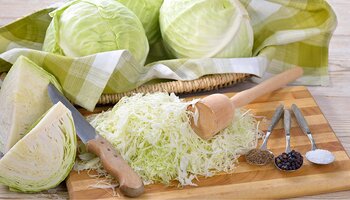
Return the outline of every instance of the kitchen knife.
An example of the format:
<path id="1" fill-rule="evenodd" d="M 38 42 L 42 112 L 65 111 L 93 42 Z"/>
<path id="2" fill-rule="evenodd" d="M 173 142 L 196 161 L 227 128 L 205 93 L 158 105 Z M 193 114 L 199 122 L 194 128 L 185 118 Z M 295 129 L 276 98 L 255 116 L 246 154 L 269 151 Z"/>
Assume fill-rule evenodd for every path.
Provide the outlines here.
<path id="1" fill-rule="evenodd" d="M 61 102 L 71 111 L 75 125 L 77 134 L 81 140 L 86 146 L 88 151 L 97 155 L 101 160 L 104 168 L 108 173 L 117 178 L 120 185 L 120 189 L 123 194 L 130 197 L 136 197 L 140 195 L 144 192 L 144 187 L 143 183 L 141 179 L 136 173 L 127 163 L 116 151 L 112 145 L 105 139 L 97 134 L 95 130 L 86 120 L 76 108 L 60 93 L 54 85 L 49 84 L 48 89 L 48 93 L 51 100 L 54 104 Z"/>

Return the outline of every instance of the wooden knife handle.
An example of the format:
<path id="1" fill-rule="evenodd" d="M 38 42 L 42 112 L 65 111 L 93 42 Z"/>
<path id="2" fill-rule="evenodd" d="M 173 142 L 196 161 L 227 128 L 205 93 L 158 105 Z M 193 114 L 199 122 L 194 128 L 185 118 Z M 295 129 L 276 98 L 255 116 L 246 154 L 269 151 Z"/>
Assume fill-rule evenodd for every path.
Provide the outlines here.
<path id="1" fill-rule="evenodd" d="M 108 173 L 117 178 L 120 185 L 120 189 L 123 194 L 129 197 L 137 197 L 144 192 L 144 186 L 142 181 L 140 177 L 136 173 L 120 155 L 116 151 L 112 145 L 105 139 L 101 137 L 91 140 L 87 141 L 87 150 L 92 153 L 96 154 L 101 160 L 104 168 Z"/>

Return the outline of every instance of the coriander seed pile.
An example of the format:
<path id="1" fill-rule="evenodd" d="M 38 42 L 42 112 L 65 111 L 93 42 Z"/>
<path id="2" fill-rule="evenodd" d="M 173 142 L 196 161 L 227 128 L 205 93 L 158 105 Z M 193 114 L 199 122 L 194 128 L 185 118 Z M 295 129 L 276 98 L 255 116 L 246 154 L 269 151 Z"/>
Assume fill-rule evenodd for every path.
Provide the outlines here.
<path id="1" fill-rule="evenodd" d="M 256 149 L 252 149 L 247 153 L 245 157 L 247 162 L 250 164 L 259 165 L 265 165 L 269 163 L 273 160 L 274 156 L 270 151 L 266 150 Z"/>

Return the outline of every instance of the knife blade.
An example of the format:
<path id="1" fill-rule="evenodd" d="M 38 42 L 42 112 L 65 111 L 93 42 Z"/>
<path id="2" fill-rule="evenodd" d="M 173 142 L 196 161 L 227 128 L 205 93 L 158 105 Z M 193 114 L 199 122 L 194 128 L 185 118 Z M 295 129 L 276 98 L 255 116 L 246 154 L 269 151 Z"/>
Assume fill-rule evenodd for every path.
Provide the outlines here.
<path id="1" fill-rule="evenodd" d="M 95 129 L 86 120 L 82 115 L 57 89 L 54 85 L 50 83 L 48 87 L 48 94 L 51 100 L 54 104 L 61 102 L 71 111 L 76 129 L 77 134 L 83 143 L 86 144 L 88 151 L 97 155 L 101 159 L 103 167 L 108 173 L 117 178 L 120 185 L 119 187 L 122 193 L 127 196 L 132 197 L 136 197 L 142 194 L 144 190 L 144 186 L 142 180 L 136 173 L 127 163 L 116 151 L 109 141 L 105 139 L 97 134 Z"/>
<path id="2" fill-rule="evenodd" d="M 52 102 L 52 103 L 57 104 L 55 103 L 61 102 L 71 111 L 74 121 L 76 125 L 76 130 L 77 134 L 83 143 L 85 144 L 90 140 L 95 139 L 97 135 L 95 130 L 90 124 L 82 115 L 57 89 L 53 84 L 49 84 L 48 89 L 49 96 Z"/>

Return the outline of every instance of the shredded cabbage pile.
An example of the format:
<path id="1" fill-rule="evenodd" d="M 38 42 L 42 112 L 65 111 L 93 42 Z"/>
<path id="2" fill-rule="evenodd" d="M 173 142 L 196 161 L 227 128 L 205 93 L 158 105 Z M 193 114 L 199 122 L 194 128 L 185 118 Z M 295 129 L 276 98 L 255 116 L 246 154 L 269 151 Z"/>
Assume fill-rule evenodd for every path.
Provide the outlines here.
<path id="1" fill-rule="evenodd" d="M 234 168 L 239 156 L 256 147 L 258 136 L 256 122 L 253 116 L 247 112 L 242 114 L 240 110 L 236 110 L 234 122 L 227 128 L 208 141 L 206 141 L 197 136 L 190 126 L 190 118 L 193 113 L 187 110 L 187 107 L 196 101 L 186 102 L 180 100 L 175 94 L 159 93 L 153 94 L 136 94 L 131 97 L 124 97 L 110 110 L 99 114 L 93 117 L 90 122 L 96 129 L 98 133 L 112 143 L 122 156 L 130 165 L 142 178 L 146 184 L 158 182 L 168 184 L 173 180 L 178 180 L 181 185 L 195 185 L 192 181 L 199 175 L 209 177 L 214 175 L 219 172 L 230 172 Z M 83 153 L 79 156 L 82 161 L 76 165 L 75 169 L 80 170 L 101 168 L 98 158 L 94 158 Z"/>

